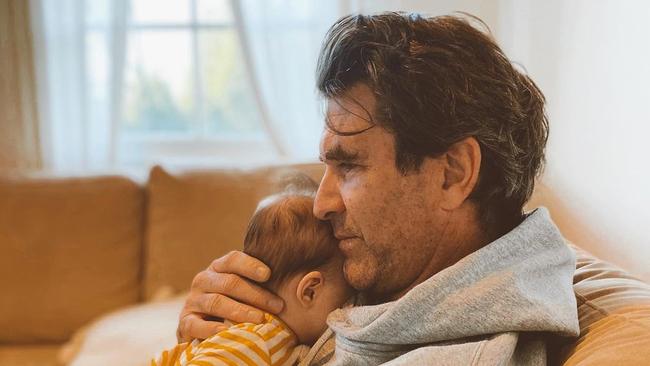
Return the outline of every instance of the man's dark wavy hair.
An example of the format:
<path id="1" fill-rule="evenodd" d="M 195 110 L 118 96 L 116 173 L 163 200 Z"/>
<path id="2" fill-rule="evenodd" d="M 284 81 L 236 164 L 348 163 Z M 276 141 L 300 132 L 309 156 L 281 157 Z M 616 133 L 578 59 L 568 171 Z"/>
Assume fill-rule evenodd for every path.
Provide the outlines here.
<path id="1" fill-rule="evenodd" d="M 370 112 L 372 121 L 394 135 L 397 168 L 405 175 L 419 169 L 425 157 L 438 157 L 453 144 L 467 137 L 474 137 L 480 145 L 482 157 L 478 183 L 469 198 L 477 204 L 480 220 L 485 230 L 494 235 L 502 235 L 521 222 L 523 207 L 532 194 L 535 180 L 543 165 L 545 148 L 548 136 L 548 123 L 545 111 L 543 94 L 530 78 L 515 68 L 489 34 L 476 28 L 473 24 L 480 24 L 487 29 L 483 22 L 470 15 L 427 17 L 417 14 L 389 12 L 376 15 L 350 15 L 339 20 L 328 31 L 320 53 L 317 69 L 317 83 L 320 93 L 327 98 L 344 97 L 349 88 L 358 83 L 363 83 L 371 89 L 376 99 L 376 110 Z"/>

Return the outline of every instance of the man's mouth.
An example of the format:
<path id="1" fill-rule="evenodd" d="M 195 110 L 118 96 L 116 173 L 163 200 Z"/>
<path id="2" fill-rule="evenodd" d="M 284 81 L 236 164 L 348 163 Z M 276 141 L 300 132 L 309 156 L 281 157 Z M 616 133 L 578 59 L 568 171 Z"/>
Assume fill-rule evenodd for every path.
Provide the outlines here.
<path id="1" fill-rule="evenodd" d="M 360 238 L 353 236 L 348 236 L 340 239 L 339 244 L 338 243 L 339 248 L 344 254 L 348 253 L 349 254 L 355 246 L 355 242 Z"/>
<path id="2" fill-rule="evenodd" d="M 350 234 L 344 233 L 335 233 L 334 235 L 339 241 L 353 238 L 357 238 L 358 236 Z"/>

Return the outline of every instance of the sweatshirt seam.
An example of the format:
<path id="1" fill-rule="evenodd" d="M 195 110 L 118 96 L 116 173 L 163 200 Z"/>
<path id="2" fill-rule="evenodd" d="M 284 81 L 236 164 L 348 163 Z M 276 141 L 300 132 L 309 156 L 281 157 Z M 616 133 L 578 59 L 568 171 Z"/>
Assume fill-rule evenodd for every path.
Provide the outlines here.
<path id="1" fill-rule="evenodd" d="M 474 355 L 472 359 L 471 366 L 475 366 L 479 364 L 480 359 L 486 342 L 485 339 L 478 344 Z"/>
<path id="2" fill-rule="evenodd" d="M 364 350 L 347 345 L 341 346 L 339 347 L 342 349 L 346 352 L 351 353 L 358 356 L 368 356 L 368 352 L 364 352 Z M 404 352 L 401 350 L 391 351 L 373 350 L 369 351 L 376 354 L 399 354 L 395 358 L 399 357 L 409 352 L 410 352 L 418 349 L 422 347 L 417 347 Z M 422 346 L 425 347 L 427 346 Z"/>

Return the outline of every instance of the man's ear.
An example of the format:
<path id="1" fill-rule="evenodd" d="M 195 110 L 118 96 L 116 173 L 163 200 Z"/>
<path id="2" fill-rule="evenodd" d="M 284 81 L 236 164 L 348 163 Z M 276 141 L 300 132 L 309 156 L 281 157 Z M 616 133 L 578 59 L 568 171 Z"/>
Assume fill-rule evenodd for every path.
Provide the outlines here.
<path id="1" fill-rule="evenodd" d="M 322 273 L 318 271 L 313 271 L 306 274 L 300 281 L 296 289 L 296 297 L 300 304 L 304 307 L 309 307 L 313 305 L 315 300 L 317 296 L 319 296 L 324 284 L 324 277 Z"/>
<path id="2" fill-rule="evenodd" d="M 443 156 L 444 172 L 444 182 L 442 187 L 443 193 L 442 208 L 449 210 L 457 209 L 467 198 L 471 193 L 477 184 L 481 165 L 481 150 L 477 140 L 473 137 L 468 137 L 452 145 Z"/>

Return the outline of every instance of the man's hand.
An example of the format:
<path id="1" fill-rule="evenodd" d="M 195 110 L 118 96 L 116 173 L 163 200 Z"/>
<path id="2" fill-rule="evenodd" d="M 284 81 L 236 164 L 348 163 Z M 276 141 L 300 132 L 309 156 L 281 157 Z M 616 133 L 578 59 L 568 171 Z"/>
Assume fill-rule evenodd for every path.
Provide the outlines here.
<path id="1" fill-rule="evenodd" d="M 270 276 L 270 269 L 262 262 L 240 251 L 232 251 L 226 255 L 213 261 L 209 267 L 195 276 L 192 283 L 190 292 L 180 315 L 177 336 L 179 342 L 185 342 L 196 338 L 205 339 L 229 327 L 221 322 L 209 318 L 216 317 L 230 320 L 234 322 L 246 322 L 259 323 L 263 321 L 263 312 L 278 314 L 284 306 L 282 299 L 252 282 L 265 282 Z"/>

